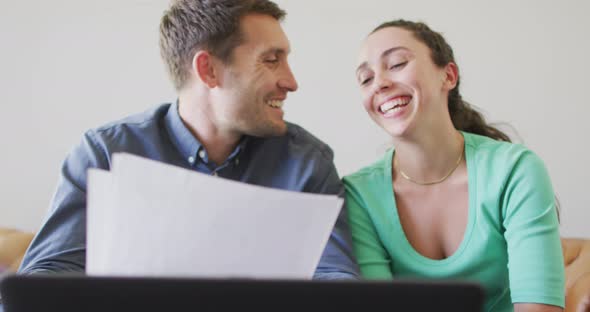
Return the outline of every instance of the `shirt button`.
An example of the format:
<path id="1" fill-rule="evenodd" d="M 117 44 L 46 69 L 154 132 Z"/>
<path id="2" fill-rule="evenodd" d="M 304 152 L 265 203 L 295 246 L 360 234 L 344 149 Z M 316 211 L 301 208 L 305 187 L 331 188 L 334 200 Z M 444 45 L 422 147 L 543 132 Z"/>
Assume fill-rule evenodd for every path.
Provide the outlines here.
<path id="1" fill-rule="evenodd" d="M 200 150 L 198 153 L 199 157 L 202 159 L 204 159 L 206 154 L 205 150 Z"/>
<path id="2" fill-rule="evenodd" d="M 188 159 L 188 161 L 190 164 L 194 164 L 195 160 L 196 159 L 192 156 L 191 155 Z"/>

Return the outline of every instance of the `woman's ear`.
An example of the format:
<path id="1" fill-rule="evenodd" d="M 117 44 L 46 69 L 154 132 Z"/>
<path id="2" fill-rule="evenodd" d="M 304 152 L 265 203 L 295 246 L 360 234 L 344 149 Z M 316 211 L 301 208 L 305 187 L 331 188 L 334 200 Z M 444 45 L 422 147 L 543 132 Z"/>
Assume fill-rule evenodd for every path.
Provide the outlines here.
<path id="1" fill-rule="evenodd" d="M 459 79 L 459 75 L 458 68 L 456 64 L 452 62 L 450 62 L 444 67 L 445 75 L 443 81 L 443 88 L 450 91 L 451 90 L 455 88 Z"/>
<path id="2" fill-rule="evenodd" d="M 218 74 L 214 65 L 214 57 L 207 51 L 201 50 L 196 53 L 193 58 L 191 66 L 192 71 L 195 77 L 208 87 L 211 88 L 218 86 Z"/>

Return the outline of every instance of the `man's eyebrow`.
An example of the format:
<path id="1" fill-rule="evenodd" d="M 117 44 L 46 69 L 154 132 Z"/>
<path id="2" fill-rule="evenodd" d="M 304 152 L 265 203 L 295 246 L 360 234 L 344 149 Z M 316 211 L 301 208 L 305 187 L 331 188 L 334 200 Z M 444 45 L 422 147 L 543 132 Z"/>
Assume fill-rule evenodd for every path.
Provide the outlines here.
<path id="1" fill-rule="evenodd" d="M 289 54 L 290 50 L 291 49 L 287 49 L 281 48 L 272 47 L 265 50 L 260 54 L 265 55 L 278 55 L 282 54 L 286 55 Z"/>
<path id="2" fill-rule="evenodd" d="M 405 47 L 401 46 L 396 46 L 398 47 L 393 47 L 386 50 L 380 55 L 381 60 L 382 59 L 386 57 L 396 51 L 401 50 L 409 50 Z M 358 66 L 356 70 L 357 76 L 359 71 L 368 67 L 368 62 L 365 61 Z"/>

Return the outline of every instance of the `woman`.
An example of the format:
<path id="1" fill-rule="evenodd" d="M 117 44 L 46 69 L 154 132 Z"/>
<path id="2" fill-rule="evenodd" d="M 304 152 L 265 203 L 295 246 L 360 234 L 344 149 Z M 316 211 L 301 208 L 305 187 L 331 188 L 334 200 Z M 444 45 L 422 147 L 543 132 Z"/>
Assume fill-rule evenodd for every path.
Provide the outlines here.
<path id="1" fill-rule="evenodd" d="M 344 178 L 354 248 L 363 276 L 370 279 L 389 279 L 397 277 L 460 279 L 480 282 L 486 291 L 485 311 L 561 311 L 564 304 L 564 272 L 554 195 L 544 163 L 531 151 L 520 145 L 509 143 L 509 138 L 499 130 L 487 125 L 482 117 L 461 99 L 459 92 L 459 72 L 451 49 L 442 36 L 421 23 L 399 20 L 382 24 L 367 37 L 360 54 L 360 65 L 356 72 L 366 111 L 375 122 L 391 135 L 394 145 L 380 161 Z"/>

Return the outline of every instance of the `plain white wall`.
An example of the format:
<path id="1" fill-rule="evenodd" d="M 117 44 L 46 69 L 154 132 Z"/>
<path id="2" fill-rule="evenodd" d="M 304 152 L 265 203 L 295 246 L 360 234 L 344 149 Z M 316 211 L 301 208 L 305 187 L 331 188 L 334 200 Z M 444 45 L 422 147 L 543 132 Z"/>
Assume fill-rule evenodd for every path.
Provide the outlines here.
<path id="1" fill-rule="evenodd" d="M 382 21 L 398 18 L 426 21 L 433 29 L 443 32 L 454 49 L 462 76 L 462 92 L 465 99 L 479 107 L 492 122 L 507 122 L 515 128 L 523 142 L 545 160 L 562 206 L 562 235 L 590 237 L 590 228 L 587 224 L 590 199 L 585 193 L 590 174 L 587 163 L 590 153 L 585 137 L 590 131 L 588 120 L 590 108 L 587 98 L 590 68 L 590 43 L 588 39 L 590 2 L 584 0 L 574 1 L 503 0 L 491 2 L 464 0 L 402 2 L 387 0 L 344 1 L 340 0 L 277 0 L 288 13 L 284 26 L 292 45 L 291 63 L 301 89 L 290 96 L 285 107 L 287 119 L 301 124 L 333 147 L 340 174 L 347 174 L 375 160 L 390 144 L 384 131 L 374 126 L 363 110 L 354 77 L 358 48 L 368 32 Z M 159 18 L 168 4 L 167 0 L 125 0 L 81 1 L 77 0 L 31 1 L 1 1 L 0 6 L 0 99 L 2 107 L 0 169 L 0 225 L 36 231 L 41 223 L 57 181 L 61 161 L 85 130 L 174 98 L 174 93 L 159 57 L 157 42 Z"/>

